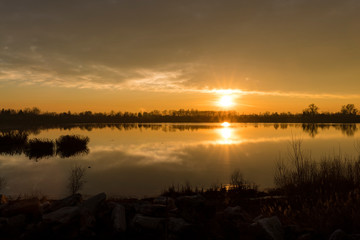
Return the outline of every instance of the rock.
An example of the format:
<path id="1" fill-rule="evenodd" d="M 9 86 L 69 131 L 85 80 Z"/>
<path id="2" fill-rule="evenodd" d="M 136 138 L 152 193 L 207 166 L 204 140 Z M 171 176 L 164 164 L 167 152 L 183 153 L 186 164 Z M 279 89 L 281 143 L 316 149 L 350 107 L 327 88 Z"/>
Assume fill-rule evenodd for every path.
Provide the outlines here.
<path id="1" fill-rule="evenodd" d="M 205 198 L 200 195 L 195 195 L 191 196 L 182 196 L 177 198 L 176 201 L 176 206 L 178 207 L 178 211 L 181 217 L 185 219 L 187 221 L 191 222 L 202 221 L 200 220 L 208 217 L 206 217 L 207 213 L 207 210 L 205 204 Z"/>
<path id="2" fill-rule="evenodd" d="M 127 227 L 126 220 L 126 214 L 124 206 L 120 205 L 121 204 L 116 204 L 112 211 L 111 217 L 113 225 L 113 228 L 115 232 L 125 232 Z"/>
<path id="3" fill-rule="evenodd" d="M 348 237 L 346 233 L 342 230 L 340 229 L 335 230 L 331 235 L 330 234 L 329 240 L 348 240 Z"/>
<path id="4" fill-rule="evenodd" d="M 43 209 L 47 212 L 52 212 L 64 207 L 78 206 L 80 205 L 82 201 L 82 197 L 81 194 L 76 194 L 72 195 L 63 199 L 52 202 L 50 206 L 47 207 L 43 206 Z"/>
<path id="5" fill-rule="evenodd" d="M 40 203 L 39 199 L 27 199 L 23 200 L 20 200 L 9 203 L 6 207 L 2 212 L 3 216 L 12 216 L 22 214 L 36 216 L 41 216 L 42 212 L 41 204 Z"/>
<path id="6" fill-rule="evenodd" d="M 296 239 L 298 240 L 312 240 L 313 238 L 311 234 L 309 233 L 305 233 L 307 234 L 303 234 Z"/>
<path id="7" fill-rule="evenodd" d="M 138 203 L 140 204 L 135 204 L 134 207 L 137 213 L 148 216 L 157 217 L 166 217 L 167 212 L 167 208 L 166 205 L 158 204 L 142 203 Z"/>
<path id="8" fill-rule="evenodd" d="M 166 219 L 164 218 L 156 218 L 152 217 L 144 216 L 140 214 L 136 214 L 132 220 L 132 224 L 131 222 L 132 227 L 138 230 L 143 231 L 164 231 L 165 229 L 165 225 Z"/>
<path id="9" fill-rule="evenodd" d="M 159 204 L 167 206 L 167 209 L 171 210 L 176 208 L 175 201 L 173 198 L 162 196 L 159 197 L 154 199 L 153 202 L 155 204 Z"/>
<path id="10" fill-rule="evenodd" d="M 6 196 L 2 194 L 0 194 L 0 205 L 8 203 L 8 200 Z"/>
<path id="11" fill-rule="evenodd" d="M 306 232 L 298 225 L 286 225 L 288 226 L 283 226 L 284 232 L 284 238 L 287 239 L 297 239 Z"/>
<path id="12" fill-rule="evenodd" d="M 53 212 L 46 214 L 43 215 L 43 219 L 44 221 L 53 222 L 57 222 L 65 224 L 65 223 L 69 223 L 75 217 L 80 215 L 80 207 L 74 206 L 72 207 L 64 207 L 57 210 Z"/>
<path id="13" fill-rule="evenodd" d="M 170 217 L 168 223 L 168 228 L 170 232 L 177 233 L 177 234 L 185 232 L 191 225 L 184 220 L 185 219 L 179 218 Z"/>
<path id="14" fill-rule="evenodd" d="M 240 206 L 236 206 L 234 207 L 227 207 L 224 211 L 224 217 L 226 217 L 228 219 L 235 220 L 250 221 L 250 217 L 248 215 Z"/>
<path id="15" fill-rule="evenodd" d="M 106 194 L 104 193 L 100 193 L 90 198 L 83 202 L 82 207 L 88 209 L 94 216 L 100 204 L 106 200 Z"/>
<path id="16" fill-rule="evenodd" d="M 351 234 L 350 237 L 351 240 L 360 240 L 360 234 Z"/>
<path id="17" fill-rule="evenodd" d="M 7 224 L 9 219 L 4 217 L 0 217 L 0 224 L 5 224 L 3 225 Z"/>
<path id="18" fill-rule="evenodd" d="M 199 195 L 185 196 L 181 196 L 176 199 L 176 204 L 178 205 L 179 203 L 182 207 L 184 205 L 193 206 L 198 206 L 204 204 L 205 200 L 206 199 L 202 196 L 198 194 Z"/>
<path id="19" fill-rule="evenodd" d="M 91 212 L 91 211 L 86 208 L 81 208 L 80 211 L 80 230 L 82 233 L 86 233 L 86 235 L 92 235 L 92 231 L 88 231 L 93 228 L 94 228 L 96 223 L 96 219 L 94 215 Z"/>
<path id="20" fill-rule="evenodd" d="M 258 219 L 256 222 L 264 231 L 267 235 L 267 238 L 275 240 L 280 240 L 284 239 L 284 229 L 283 231 L 282 225 L 278 217 L 274 216 L 274 217 Z"/>
<path id="21" fill-rule="evenodd" d="M 8 223 L 8 227 L 13 228 L 20 228 L 25 226 L 26 224 L 26 219 L 25 215 L 21 214 L 14 216 L 9 218 Z"/>

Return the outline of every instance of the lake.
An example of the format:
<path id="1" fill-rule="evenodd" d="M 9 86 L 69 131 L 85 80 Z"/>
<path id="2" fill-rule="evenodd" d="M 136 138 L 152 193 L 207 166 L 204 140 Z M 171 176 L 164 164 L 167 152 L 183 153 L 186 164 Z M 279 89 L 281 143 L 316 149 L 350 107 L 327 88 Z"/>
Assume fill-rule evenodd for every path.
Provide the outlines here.
<path id="1" fill-rule="evenodd" d="M 341 154 L 352 156 L 358 155 L 354 145 L 359 139 L 358 124 L 274 124 L 232 123 L 228 126 L 220 123 L 186 124 L 177 124 L 165 123 L 156 124 L 85 125 L 59 128 L 28 130 L 28 140 L 34 138 L 55 140 L 64 135 L 79 135 L 89 137 L 88 151 L 66 157 L 55 154 L 47 157 L 31 158 L 23 153 L 8 154 L 4 151 L 0 156 L 0 176 L 5 178 L 7 183 L 3 192 L 12 196 L 42 194 L 50 197 L 57 198 L 67 195 L 66 185 L 70 170 L 75 165 L 86 167 L 86 184 L 81 192 L 87 195 L 105 192 L 109 195 L 123 197 L 140 197 L 157 195 L 168 186 L 189 183 L 194 186 L 207 187 L 217 184 L 228 184 L 231 173 L 238 168 L 247 179 L 257 183 L 262 190 L 273 186 L 273 179 L 276 161 L 280 158 L 287 160 L 291 138 L 302 139 L 304 150 L 311 152 L 313 159 L 319 159 L 325 155 Z"/>

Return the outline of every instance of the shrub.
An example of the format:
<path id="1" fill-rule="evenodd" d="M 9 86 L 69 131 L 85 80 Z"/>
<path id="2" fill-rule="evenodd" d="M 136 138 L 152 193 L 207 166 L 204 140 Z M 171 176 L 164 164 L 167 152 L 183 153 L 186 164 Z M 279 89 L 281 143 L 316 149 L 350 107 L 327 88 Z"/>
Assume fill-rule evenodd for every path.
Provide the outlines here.
<path id="1" fill-rule="evenodd" d="M 84 180 L 86 172 L 86 168 L 78 165 L 75 165 L 75 166 L 71 168 L 68 180 L 67 190 L 73 195 L 75 194 L 82 189 L 86 181 Z"/>
<path id="2" fill-rule="evenodd" d="M 76 155 L 82 153 L 87 153 L 90 151 L 87 147 L 88 141 L 89 143 L 89 139 L 90 138 L 81 136 L 75 135 L 63 135 L 65 136 L 60 136 L 56 141 L 56 154 L 60 155 L 60 157 L 68 157 Z"/>

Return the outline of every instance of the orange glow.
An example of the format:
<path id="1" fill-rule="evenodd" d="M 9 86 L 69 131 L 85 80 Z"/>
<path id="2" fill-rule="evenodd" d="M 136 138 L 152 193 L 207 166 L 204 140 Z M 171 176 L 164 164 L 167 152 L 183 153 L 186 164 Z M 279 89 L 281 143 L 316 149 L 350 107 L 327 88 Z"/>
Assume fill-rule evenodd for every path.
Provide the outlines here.
<path id="1" fill-rule="evenodd" d="M 235 104 L 233 100 L 233 97 L 230 95 L 223 95 L 223 97 L 222 95 L 218 101 L 218 105 L 222 107 L 227 108 L 234 106 Z"/>
<path id="2" fill-rule="evenodd" d="M 230 123 L 226 122 L 224 122 L 220 125 L 224 127 L 229 127 L 230 125 Z"/>

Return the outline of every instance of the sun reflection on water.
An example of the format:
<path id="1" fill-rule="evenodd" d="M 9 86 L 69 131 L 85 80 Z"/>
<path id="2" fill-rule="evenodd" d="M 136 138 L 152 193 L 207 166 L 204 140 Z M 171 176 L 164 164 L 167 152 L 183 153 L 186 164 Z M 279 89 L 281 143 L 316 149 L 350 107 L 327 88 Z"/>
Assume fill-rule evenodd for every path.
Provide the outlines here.
<path id="1" fill-rule="evenodd" d="M 226 122 L 225 122 L 221 124 L 222 128 L 218 129 L 219 130 L 219 134 L 221 137 L 222 138 L 218 140 L 217 143 L 222 144 L 232 144 L 234 139 L 233 133 L 233 129 L 230 128 L 230 123 Z"/>

